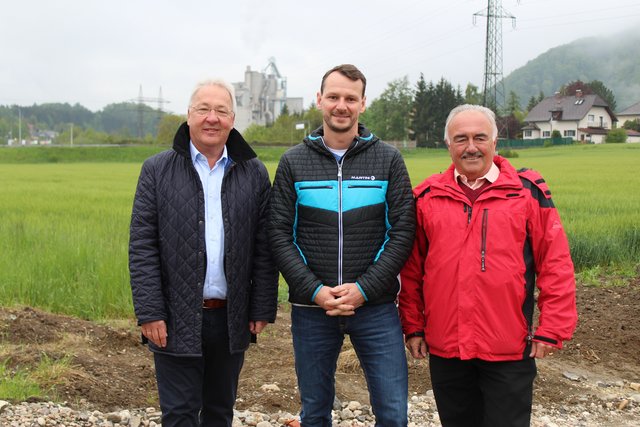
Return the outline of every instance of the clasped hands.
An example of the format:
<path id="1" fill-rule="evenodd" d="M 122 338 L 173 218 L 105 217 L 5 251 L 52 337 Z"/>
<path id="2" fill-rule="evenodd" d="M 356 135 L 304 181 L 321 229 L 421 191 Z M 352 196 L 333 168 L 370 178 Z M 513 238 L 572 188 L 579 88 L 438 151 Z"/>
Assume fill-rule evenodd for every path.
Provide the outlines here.
<path id="1" fill-rule="evenodd" d="M 355 310 L 364 304 L 365 300 L 358 286 L 354 283 L 344 283 L 334 287 L 324 286 L 320 288 L 314 300 L 316 304 L 323 308 L 328 316 L 350 316 L 355 314 Z"/>

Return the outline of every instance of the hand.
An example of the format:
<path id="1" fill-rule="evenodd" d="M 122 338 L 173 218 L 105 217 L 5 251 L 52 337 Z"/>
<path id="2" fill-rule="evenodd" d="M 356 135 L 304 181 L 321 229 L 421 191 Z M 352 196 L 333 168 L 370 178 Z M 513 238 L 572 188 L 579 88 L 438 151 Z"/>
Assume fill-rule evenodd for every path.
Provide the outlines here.
<path id="1" fill-rule="evenodd" d="M 167 333 L 166 322 L 163 320 L 154 321 L 145 323 L 141 325 L 142 334 L 150 341 L 157 346 L 162 348 L 166 347 L 167 341 Z"/>
<path id="2" fill-rule="evenodd" d="M 327 286 L 323 286 L 318 292 L 315 297 L 314 302 L 325 310 L 326 314 L 331 316 L 342 315 L 351 315 L 355 313 L 353 307 L 349 306 L 344 306 L 341 308 L 336 307 L 334 302 L 336 299 L 335 295 L 332 292 L 332 288 Z M 332 302 L 332 305 L 328 304 Z"/>
<path id="3" fill-rule="evenodd" d="M 427 346 L 425 341 L 423 337 L 415 336 L 408 339 L 405 344 L 406 348 L 410 351 L 411 355 L 416 359 L 424 359 L 427 355 Z"/>
<path id="4" fill-rule="evenodd" d="M 325 305 L 329 307 L 326 314 L 332 316 L 337 315 L 351 315 L 355 314 L 355 310 L 364 304 L 365 301 L 361 291 L 355 283 L 344 283 L 333 288 L 329 288 L 329 291 L 333 297 L 333 299 L 328 300 Z"/>
<path id="5" fill-rule="evenodd" d="M 261 333 L 268 323 L 267 321 L 249 321 L 249 328 L 251 333 L 255 335 L 257 335 Z"/>
<path id="6" fill-rule="evenodd" d="M 556 348 L 546 344 L 538 342 L 533 341 L 532 343 L 530 355 L 529 356 L 533 358 L 537 358 L 542 359 L 549 355 L 552 355 Z"/>

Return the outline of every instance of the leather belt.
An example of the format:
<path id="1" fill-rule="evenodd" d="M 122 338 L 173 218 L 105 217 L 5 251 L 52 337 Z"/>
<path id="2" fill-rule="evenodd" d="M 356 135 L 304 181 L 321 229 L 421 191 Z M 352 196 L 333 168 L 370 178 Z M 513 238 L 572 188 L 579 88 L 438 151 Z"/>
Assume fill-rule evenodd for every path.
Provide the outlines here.
<path id="1" fill-rule="evenodd" d="M 203 302 L 203 309 L 214 309 L 221 308 L 225 307 L 227 302 L 226 299 L 218 299 L 212 298 L 214 299 L 204 299 Z"/>

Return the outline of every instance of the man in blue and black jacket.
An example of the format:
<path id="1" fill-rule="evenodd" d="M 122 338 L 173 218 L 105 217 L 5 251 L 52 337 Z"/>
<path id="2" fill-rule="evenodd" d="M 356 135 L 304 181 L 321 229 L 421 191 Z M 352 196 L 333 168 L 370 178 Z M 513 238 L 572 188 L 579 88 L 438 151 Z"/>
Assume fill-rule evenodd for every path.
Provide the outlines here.
<path id="1" fill-rule="evenodd" d="M 402 333 L 395 301 L 400 287 L 397 277 L 411 250 L 415 227 L 414 206 L 410 181 L 404 162 L 398 150 L 383 142 L 358 122 L 358 117 L 365 109 L 365 77 L 355 66 L 347 64 L 332 68 L 323 77 L 317 103 L 323 114 L 323 125 L 281 157 L 273 186 L 269 219 L 269 237 L 275 259 L 289 287 L 289 299 L 292 304 L 292 332 L 298 382 L 302 402 L 301 421 L 304 427 L 331 426 L 331 411 L 335 393 L 335 370 L 344 335 L 348 334 L 361 363 L 368 383 L 371 404 L 379 426 L 403 426 L 407 424 L 407 367 Z"/>

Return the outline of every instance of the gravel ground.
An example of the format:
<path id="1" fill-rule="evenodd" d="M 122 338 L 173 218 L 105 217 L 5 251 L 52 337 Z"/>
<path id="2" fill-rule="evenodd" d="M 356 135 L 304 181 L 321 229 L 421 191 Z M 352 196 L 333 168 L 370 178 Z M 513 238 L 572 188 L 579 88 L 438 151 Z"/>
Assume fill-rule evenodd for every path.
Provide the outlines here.
<path id="1" fill-rule="evenodd" d="M 0 400 L 0 427 L 30 427 L 59 426 L 71 427 L 78 426 L 87 427 L 91 426 L 110 427 L 125 426 L 136 427 L 147 426 L 151 427 L 161 425 L 161 413 L 155 408 L 134 409 L 103 413 L 98 411 L 74 410 L 64 405 L 47 402 L 11 404 Z M 608 401 L 592 402 L 586 397 L 583 402 L 571 405 L 545 407 L 534 404 L 531 425 L 535 427 L 547 427 L 636 426 L 640 425 L 640 394 L 631 394 L 628 400 L 617 396 Z M 334 427 L 374 426 L 374 419 L 369 406 L 353 401 L 342 403 L 336 402 L 333 413 Z M 409 407 L 409 427 L 428 427 L 440 425 L 433 394 L 430 390 L 426 395 L 415 395 L 410 398 Z M 282 426 L 296 417 L 286 411 L 268 414 L 247 410 L 235 411 L 234 427 L 245 426 L 265 427 Z"/>

